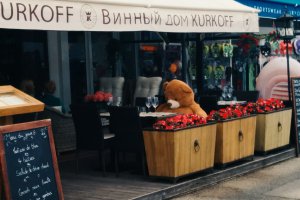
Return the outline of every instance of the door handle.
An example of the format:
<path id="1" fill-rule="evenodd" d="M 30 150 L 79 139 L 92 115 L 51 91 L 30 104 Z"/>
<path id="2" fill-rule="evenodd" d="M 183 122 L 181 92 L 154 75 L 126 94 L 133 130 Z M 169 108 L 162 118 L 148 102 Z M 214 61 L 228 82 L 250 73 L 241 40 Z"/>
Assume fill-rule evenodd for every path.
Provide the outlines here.
<path id="1" fill-rule="evenodd" d="M 282 125 L 279 121 L 278 123 L 278 132 L 281 132 L 282 130 Z"/>
<path id="2" fill-rule="evenodd" d="M 198 140 L 196 139 L 194 142 L 194 151 L 197 152 L 200 150 L 200 144 Z"/>
<path id="3" fill-rule="evenodd" d="M 240 142 L 243 141 L 243 132 L 240 130 L 238 134 L 239 134 L 239 140 Z"/>

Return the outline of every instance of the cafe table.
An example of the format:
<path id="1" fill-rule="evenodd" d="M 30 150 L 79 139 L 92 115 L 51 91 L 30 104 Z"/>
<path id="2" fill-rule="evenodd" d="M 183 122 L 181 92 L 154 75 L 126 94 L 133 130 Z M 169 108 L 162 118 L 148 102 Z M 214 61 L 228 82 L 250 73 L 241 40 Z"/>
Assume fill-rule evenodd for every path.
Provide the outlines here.
<path id="1" fill-rule="evenodd" d="M 248 102 L 246 101 L 239 101 L 234 100 L 230 101 L 218 101 L 217 104 L 219 106 L 225 106 L 234 105 L 241 104 L 239 105 L 244 105 Z"/>
<path id="2" fill-rule="evenodd" d="M 166 112 L 140 112 L 139 115 L 141 118 L 143 128 L 148 127 L 153 125 L 151 124 L 154 124 L 156 120 L 161 119 L 172 117 L 177 115 L 176 113 Z M 100 112 L 101 122 L 103 126 L 107 126 L 109 125 L 109 121 L 110 113 L 108 112 Z"/>
<path id="3" fill-rule="evenodd" d="M 222 101 L 218 101 L 217 104 L 218 109 L 224 108 L 228 106 L 237 105 L 246 105 L 247 103 L 247 101 L 240 101 L 232 100 L 228 101 L 220 100 Z"/>

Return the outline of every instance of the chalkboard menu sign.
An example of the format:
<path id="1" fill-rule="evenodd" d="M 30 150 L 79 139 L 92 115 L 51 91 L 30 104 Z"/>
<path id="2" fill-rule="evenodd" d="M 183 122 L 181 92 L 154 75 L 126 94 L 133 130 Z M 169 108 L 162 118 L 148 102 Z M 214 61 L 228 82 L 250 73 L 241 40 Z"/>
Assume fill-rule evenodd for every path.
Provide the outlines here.
<path id="1" fill-rule="evenodd" d="M 291 79 L 292 85 L 292 89 L 293 107 L 293 111 L 294 117 L 293 115 L 294 121 L 294 130 L 296 137 L 296 142 L 297 156 L 299 156 L 299 152 L 300 146 L 299 148 L 300 140 L 300 77 L 294 77 L 292 78 Z"/>
<path id="2" fill-rule="evenodd" d="M 16 124 L 4 126 L 0 126 L 0 147 L 1 169 L 2 173 L 6 199 L 19 200 L 27 199 L 30 200 L 62 200 L 63 198 L 62 189 L 56 156 L 50 120 L 43 120 L 39 121 L 35 121 L 26 123 Z"/>

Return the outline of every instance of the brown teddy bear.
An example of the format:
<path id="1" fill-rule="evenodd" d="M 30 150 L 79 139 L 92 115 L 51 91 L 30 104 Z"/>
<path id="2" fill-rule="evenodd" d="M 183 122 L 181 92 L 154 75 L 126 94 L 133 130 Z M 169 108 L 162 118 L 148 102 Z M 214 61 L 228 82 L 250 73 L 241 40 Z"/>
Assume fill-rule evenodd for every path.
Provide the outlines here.
<path id="1" fill-rule="evenodd" d="M 167 103 L 162 104 L 158 107 L 156 111 L 159 112 L 168 112 L 186 114 L 196 114 L 203 117 L 207 117 L 207 115 L 205 111 L 194 101 L 194 93 L 192 89 L 185 83 L 183 81 L 177 80 L 173 80 L 169 82 L 165 82 L 163 85 L 164 95 L 167 102 Z"/>

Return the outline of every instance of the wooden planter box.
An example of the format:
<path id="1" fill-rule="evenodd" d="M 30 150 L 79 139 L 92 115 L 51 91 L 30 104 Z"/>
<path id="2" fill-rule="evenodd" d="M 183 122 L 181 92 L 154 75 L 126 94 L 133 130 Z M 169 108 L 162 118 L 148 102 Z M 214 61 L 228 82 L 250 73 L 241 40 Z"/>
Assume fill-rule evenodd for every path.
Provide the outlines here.
<path id="1" fill-rule="evenodd" d="M 292 109 L 288 108 L 289 109 L 283 109 L 283 110 L 266 113 L 257 114 L 256 138 L 255 141 L 255 151 L 258 152 L 264 152 L 288 145 L 290 141 L 290 133 L 291 123 Z"/>
<path id="2" fill-rule="evenodd" d="M 152 130 L 146 130 L 143 132 L 146 155 L 149 174 L 150 176 L 154 176 L 175 178 L 213 167 L 214 163 L 215 144 L 216 134 L 216 122 L 195 127 L 170 131 Z"/>
<path id="3" fill-rule="evenodd" d="M 215 164 L 220 165 L 226 164 L 254 155 L 254 147 L 256 124 L 256 116 L 254 115 L 236 119 L 232 119 L 223 121 L 219 121 L 217 124 L 216 146 L 215 155 Z"/>

